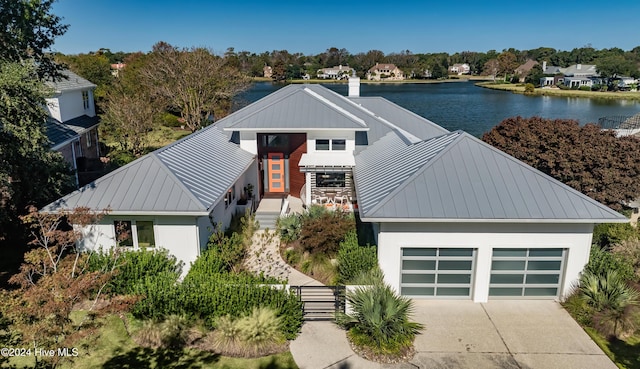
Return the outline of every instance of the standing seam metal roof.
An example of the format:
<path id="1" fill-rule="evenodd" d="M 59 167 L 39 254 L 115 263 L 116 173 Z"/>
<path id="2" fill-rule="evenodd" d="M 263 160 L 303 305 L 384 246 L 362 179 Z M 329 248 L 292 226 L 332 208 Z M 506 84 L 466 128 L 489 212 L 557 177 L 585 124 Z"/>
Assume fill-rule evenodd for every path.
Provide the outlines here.
<path id="1" fill-rule="evenodd" d="M 424 141 L 422 145 L 411 145 L 401 148 L 382 140 L 357 156 L 354 177 L 363 219 L 375 219 L 429 221 L 566 221 L 577 222 L 626 221 L 625 217 L 581 193 L 466 133 L 459 131 L 442 137 Z M 423 156 L 423 166 L 417 167 L 405 159 L 416 153 L 414 146 L 420 148 L 421 152 L 432 152 Z M 381 192 L 376 186 L 375 177 L 380 179 L 379 183 L 387 183 L 388 178 L 398 178 L 390 191 Z M 376 161 L 383 158 L 397 165 L 376 165 Z"/>
<path id="2" fill-rule="evenodd" d="M 193 213 L 201 214 L 207 212 L 221 200 L 226 192 L 254 160 L 254 156 L 230 142 L 225 134 L 212 125 L 168 146 L 146 155 L 106 175 L 76 191 L 44 207 L 44 211 L 54 211 L 61 208 L 70 209 L 80 206 L 98 210 L 109 208 L 115 213 L 152 213 L 156 212 Z"/>

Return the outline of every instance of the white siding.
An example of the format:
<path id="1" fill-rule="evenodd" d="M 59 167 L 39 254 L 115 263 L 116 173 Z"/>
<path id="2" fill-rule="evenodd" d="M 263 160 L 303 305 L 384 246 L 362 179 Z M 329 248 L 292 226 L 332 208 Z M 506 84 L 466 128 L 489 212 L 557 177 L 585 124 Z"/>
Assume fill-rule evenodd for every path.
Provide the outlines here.
<path id="1" fill-rule="evenodd" d="M 561 295 L 565 296 L 570 292 L 584 266 L 588 261 L 592 236 L 593 224 L 473 224 L 381 223 L 378 238 L 378 257 L 380 266 L 384 272 L 386 282 L 399 291 L 401 271 L 401 248 L 413 247 L 417 248 L 430 247 L 467 248 L 471 247 L 477 249 L 476 268 L 473 283 L 472 299 L 476 302 L 487 302 L 488 296 L 492 252 L 493 248 L 567 248 L 566 268 L 561 286 Z"/>
<path id="2" fill-rule="evenodd" d="M 96 115 L 94 102 L 93 91 L 89 89 L 88 91 L 89 95 L 89 108 L 85 110 L 82 95 L 82 90 L 65 91 L 61 94 L 57 94 L 52 98 L 47 99 L 47 108 L 51 116 L 59 121 L 64 122 L 85 115 L 92 117 Z"/>
<path id="3" fill-rule="evenodd" d="M 88 227 L 83 230 L 85 238 L 79 247 L 84 250 L 107 250 L 114 247 L 116 243 L 115 236 L 114 220 L 130 220 L 134 221 L 139 220 L 153 221 L 154 225 L 154 234 L 156 247 L 167 249 L 174 256 L 185 263 L 185 273 L 191 262 L 195 261 L 200 251 L 198 246 L 199 240 L 197 221 L 196 217 L 180 216 L 107 216 L 101 220 L 99 224 Z"/>
<path id="4" fill-rule="evenodd" d="M 240 147 L 245 150 L 257 156 L 257 134 L 254 132 L 244 131 L 240 131 Z"/>

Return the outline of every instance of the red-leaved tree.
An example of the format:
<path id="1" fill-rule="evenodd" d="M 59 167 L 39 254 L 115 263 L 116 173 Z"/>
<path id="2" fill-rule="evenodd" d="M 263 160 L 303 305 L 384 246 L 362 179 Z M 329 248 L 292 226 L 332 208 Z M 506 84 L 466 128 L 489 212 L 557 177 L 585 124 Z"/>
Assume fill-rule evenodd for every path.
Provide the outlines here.
<path id="1" fill-rule="evenodd" d="M 630 136 L 618 138 L 614 132 L 602 130 L 597 125 L 589 124 L 582 126 L 575 120 L 513 117 L 505 120 L 483 135 L 482 140 L 581 192 L 594 199 L 616 210 L 621 210 L 624 204 L 640 196 L 640 139 Z"/>

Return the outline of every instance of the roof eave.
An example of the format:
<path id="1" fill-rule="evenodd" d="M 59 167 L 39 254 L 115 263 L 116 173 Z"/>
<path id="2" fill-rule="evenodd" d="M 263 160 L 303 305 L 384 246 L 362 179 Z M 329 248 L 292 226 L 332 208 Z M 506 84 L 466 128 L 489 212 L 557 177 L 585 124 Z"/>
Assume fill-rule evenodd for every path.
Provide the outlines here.
<path id="1" fill-rule="evenodd" d="M 369 127 L 355 128 L 324 128 L 320 127 L 298 128 L 271 128 L 267 127 L 251 128 L 236 128 L 232 126 L 222 128 L 223 131 L 233 131 L 256 132 L 276 132 L 283 133 L 298 132 L 321 131 L 369 131 Z"/>
<path id="2" fill-rule="evenodd" d="M 520 223 L 531 224 L 535 223 L 544 224 L 589 224 L 612 223 L 628 223 L 629 219 L 625 218 L 601 219 L 517 219 L 494 219 L 468 218 L 392 218 L 370 217 L 364 216 L 360 219 L 364 222 L 387 223 L 473 223 Z"/>

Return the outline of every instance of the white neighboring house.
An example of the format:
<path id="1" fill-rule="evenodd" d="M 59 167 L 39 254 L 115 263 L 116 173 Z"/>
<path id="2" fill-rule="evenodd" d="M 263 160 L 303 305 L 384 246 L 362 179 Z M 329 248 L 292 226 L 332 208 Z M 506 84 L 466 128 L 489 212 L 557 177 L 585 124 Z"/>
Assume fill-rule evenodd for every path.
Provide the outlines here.
<path id="1" fill-rule="evenodd" d="M 359 97 L 359 80 L 349 84 L 348 98 L 318 85 L 289 85 L 187 137 L 146 156 L 45 207 L 44 211 L 81 206 L 100 209 L 110 206 L 113 212 L 96 227 L 88 230 L 84 248 L 115 247 L 117 225 L 131 230 L 130 247 L 162 246 L 189 265 L 205 247 L 210 227 L 220 221 L 225 225 L 236 210 L 238 194 L 250 183 L 255 187 L 257 197 L 300 196 L 307 205 L 340 192 L 358 207 L 361 220 L 372 224 L 377 241 L 379 262 L 388 283 L 401 294 L 415 298 L 448 299 L 453 298 L 484 302 L 490 299 L 560 299 L 570 291 L 588 260 L 594 223 L 629 221 L 624 216 L 462 131 L 451 132 L 380 97 Z"/>
<path id="2" fill-rule="evenodd" d="M 75 172 L 76 184 L 86 184 L 82 177 L 88 169 L 90 160 L 99 158 L 100 154 L 98 142 L 98 129 L 99 119 L 96 115 L 93 92 L 96 85 L 68 70 L 61 72 L 65 78 L 58 81 L 47 82 L 48 86 L 53 89 L 55 95 L 46 99 L 49 115 L 46 126 L 48 137 L 51 143 L 51 149 L 60 152 Z"/>
<path id="3" fill-rule="evenodd" d="M 449 67 L 449 73 L 459 75 L 470 74 L 470 68 L 469 64 L 465 63 L 456 63 Z"/>
<path id="4" fill-rule="evenodd" d="M 378 81 L 383 80 L 405 80 L 404 72 L 400 69 L 394 64 L 388 63 L 381 64 L 377 63 L 367 71 L 366 78 L 369 80 L 374 80 Z"/>
<path id="5" fill-rule="evenodd" d="M 322 68 L 317 71 L 317 78 L 322 79 L 337 79 L 339 80 L 346 79 L 356 71 L 354 69 L 347 66 L 340 65 L 329 68 Z"/>

